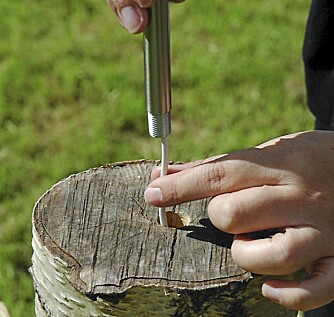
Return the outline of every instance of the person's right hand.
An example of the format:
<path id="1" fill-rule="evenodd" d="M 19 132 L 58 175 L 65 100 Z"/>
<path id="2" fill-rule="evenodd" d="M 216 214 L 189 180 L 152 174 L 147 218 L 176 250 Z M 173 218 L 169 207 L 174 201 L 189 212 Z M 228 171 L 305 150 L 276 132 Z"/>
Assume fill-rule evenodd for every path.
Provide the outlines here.
<path id="1" fill-rule="evenodd" d="M 152 181 L 145 192 L 145 202 L 158 206 L 170 206 L 198 199 L 212 197 L 208 206 L 208 214 L 211 221 L 219 229 L 236 235 L 231 250 L 234 261 L 241 267 L 250 272 L 267 275 L 286 275 L 297 271 L 305 267 L 311 272 L 308 279 L 298 281 L 270 280 L 266 281 L 262 288 L 263 295 L 285 307 L 296 310 L 309 310 L 321 306 L 334 300 L 334 168 L 334 131 L 308 131 L 280 137 L 255 147 L 187 164 L 170 166 L 167 176 L 159 177 L 159 168 L 152 171 Z M 276 234 L 266 238 L 258 239 L 249 233 L 269 229 L 278 229 Z"/>
<path id="2" fill-rule="evenodd" d="M 153 5 L 155 0 L 107 0 L 107 1 L 115 13 L 119 20 L 122 26 L 130 32 L 130 33 L 135 34 L 140 33 L 144 31 L 148 23 L 148 14 L 147 9 Z M 169 0 L 176 3 L 180 3 L 185 0 Z"/>

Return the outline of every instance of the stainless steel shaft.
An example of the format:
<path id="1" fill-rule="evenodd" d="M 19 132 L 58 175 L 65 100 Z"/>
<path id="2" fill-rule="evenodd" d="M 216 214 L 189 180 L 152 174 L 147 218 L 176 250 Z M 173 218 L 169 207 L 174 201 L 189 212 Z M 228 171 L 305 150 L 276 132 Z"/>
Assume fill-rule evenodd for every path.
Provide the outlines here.
<path id="1" fill-rule="evenodd" d="M 170 49 L 169 26 L 169 5 L 168 0 L 156 0 L 154 4 L 149 10 L 149 24 L 144 33 L 144 49 L 145 71 L 146 95 L 146 107 L 148 115 L 148 120 L 149 132 L 152 137 L 161 138 L 167 137 L 171 131 L 170 115 L 171 105 L 171 91 L 170 68 Z"/>
<path id="2" fill-rule="evenodd" d="M 148 116 L 148 121 L 149 133 L 152 137 L 161 138 L 161 176 L 166 176 L 168 164 L 168 136 L 171 131 L 171 120 L 170 116 L 171 104 L 170 54 L 169 21 L 169 4 L 168 0 L 156 0 L 154 4 L 149 10 L 149 24 L 144 33 L 144 53 L 145 75 L 145 82 L 146 108 Z M 159 207 L 159 216 L 160 224 L 164 226 L 168 226 L 166 215 L 165 208 Z"/>

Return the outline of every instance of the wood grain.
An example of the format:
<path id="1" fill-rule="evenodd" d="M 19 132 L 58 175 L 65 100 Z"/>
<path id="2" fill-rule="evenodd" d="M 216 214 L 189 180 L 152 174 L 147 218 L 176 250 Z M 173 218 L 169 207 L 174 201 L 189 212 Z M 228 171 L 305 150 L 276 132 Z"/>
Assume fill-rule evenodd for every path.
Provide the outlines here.
<path id="1" fill-rule="evenodd" d="M 214 228 L 208 218 L 206 213 L 208 200 L 200 200 L 176 206 L 172 215 L 177 215 L 178 228 L 163 227 L 158 224 L 157 208 L 147 205 L 144 200 L 144 191 L 150 180 L 151 168 L 159 162 L 143 160 L 118 163 L 90 170 L 71 176 L 57 184 L 42 196 L 34 208 L 33 217 L 34 251 L 32 273 L 35 282 L 36 298 L 36 306 L 40 316 L 96 316 L 134 316 L 142 313 L 147 316 L 297 316 L 297 312 L 292 312 L 270 302 L 261 296 L 260 289 L 261 277 L 255 277 L 238 267 L 233 261 L 230 250 L 233 237 Z M 50 287 L 61 289 L 56 300 L 50 293 Z M 59 309 L 65 301 L 71 313 L 66 313 L 65 307 L 60 314 Z M 186 225 L 180 227 L 180 220 Z M 50 315 L 43 315 L 42 311 L 46 312 Z M 73 310 L 80 309 L 73 315 Z"/>

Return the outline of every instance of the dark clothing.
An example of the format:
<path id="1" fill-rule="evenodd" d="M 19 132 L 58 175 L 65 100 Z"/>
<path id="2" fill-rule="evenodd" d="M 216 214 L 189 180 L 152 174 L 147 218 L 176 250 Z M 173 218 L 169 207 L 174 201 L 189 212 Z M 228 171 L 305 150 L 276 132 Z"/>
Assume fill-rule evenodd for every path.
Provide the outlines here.
<path id="1" fill-rule="evenodd" d="M 316 128 L 324 130 L 334 130 L 334 42 L 334 0 L 313 0 L 311 6 L 310 12 L 307 24 L 303 50 L 303 57 L 305 66 L 305 70 L 307 93 L 307 99 L 310 109 L 316 117 Z"/>
<path id="2" fill-rule="evenodd" d="M 316 129 L 323 130 L 334 130 L 334 42 L 334 0 L 313 0 L 311 6 L 310 12 L 307 24 L 303 50 L 303 56 L 305 68 L 307 95 L 307 99 L 310 109 L 316 118 Z M 334 301 L 332 303 L 321 308 L 314 310 L 305 313 L 305 317 L 334 317 Z"/>
<path id="3" fill-rule="evenodd" d="M 322 307 L 321 308 L 306 312 L 304 314 L 305 317 L 333 317 L 334 315 L 334 302 L 332 302 L 332 303 Z"/>

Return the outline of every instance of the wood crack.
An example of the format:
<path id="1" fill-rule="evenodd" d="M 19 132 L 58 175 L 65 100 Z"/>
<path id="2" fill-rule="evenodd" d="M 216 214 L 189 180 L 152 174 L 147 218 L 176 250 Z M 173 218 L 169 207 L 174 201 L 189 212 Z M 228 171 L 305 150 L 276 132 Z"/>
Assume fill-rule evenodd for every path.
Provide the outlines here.
<path id="1" fill-rule="evenodd" d="M 143 193 L 150 179 L 150 171 L 157 161 L 143 161 L 119 163 L 106 167 L 92 169 L 72 176 L 59 182 L 43 195 L 35 206 L 33 217 L 34 255 L 33 267 L 35 291 L 40 297 L 37 302 L 44 302 L 53 309 L 48 312 L 48 316 L 74 316 L 78 317 L 91 316 L 155 316 L 159 311 L 159 316 L 200 316 L 205 309 L 205 316 L 245 316 L 235 309 L 240 303 L 248 311 L 270 312 L 271 316 L 293 317 L 294 315 L 286 311 L 279 311 L 276 304 L 272 304 L 261 295 L 259 284 L 252 284 L 256 280 L 260 280 L 257 276 L 243 287 L 238 287 L 244 282 L 248 282 L 252 276 L 237 266 L 231 256 L 230 248 L 231 236 L 222 233 L 214 228 L 207 219 L 207 199 L 194 201 L 177 206 L 179 213 L 187 217 L 187 226 L 179 229 L 158 226 L 156 209 L 145 204 Z M 111 304 L 103 299 L 113 298 L 114 294 L 118 298 Z M 45 308 L 41 306 L 39 317 L 45 316 Z M 39 253 L 45 259 L 42 266 L 38 260 Z M 167 287 L 172 296 L 164 296 L 164 291 Z M 60 301 L 64 303 L 61 307 L 64 312 L 58 310 Z M 62 267 L 51 265 L 60 262 Z M 43 251 L 38 253 L 39 245 Z M 76 303 L 85 303 L 85 307 Z M 112 313 L 107 309 L 112 306 Z M 101 296 L 95 301 L 90 300 Z"/>
<path id="2" fill-rule="evenodd" d="M 167 265 L 168 269 L 168 274 L 169 276 L 172 269 L 172 264 L 175 253 L 175 246 L 177 239 L 177 230 L 174 229 L 173 239 L 171 247 L 170 257 Z"/>
<path id="3" fill-rule="evenodd" d="M 71 254 L 64 249 L 52 238 L 47 229 L 43 221 L 41 221 L 41 224 L 43 228 L 45 233 L 54 245 L 64 254 L 71 259 L 80 267 L 82 267 L 82 266 L 78 260 Z"/>

